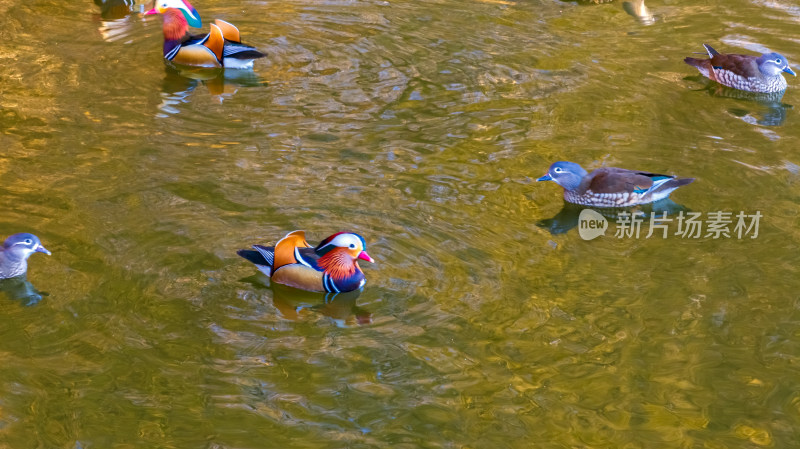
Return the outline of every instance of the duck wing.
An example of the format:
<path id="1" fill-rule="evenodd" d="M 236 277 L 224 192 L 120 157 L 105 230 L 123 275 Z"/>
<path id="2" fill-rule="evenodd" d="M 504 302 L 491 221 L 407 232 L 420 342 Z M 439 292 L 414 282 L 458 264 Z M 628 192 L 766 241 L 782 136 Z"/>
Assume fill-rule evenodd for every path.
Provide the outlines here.
<path id="1" fill-rule="evenodd" d="M 585 190 L 590 190 L 597 193 L 644 192 L 651 188 L 655 182 L 674 178 L 674 176 L 653 173 L 612 167 L 606 167 L 595 170 L 584 179 L 581 186 Z"/>

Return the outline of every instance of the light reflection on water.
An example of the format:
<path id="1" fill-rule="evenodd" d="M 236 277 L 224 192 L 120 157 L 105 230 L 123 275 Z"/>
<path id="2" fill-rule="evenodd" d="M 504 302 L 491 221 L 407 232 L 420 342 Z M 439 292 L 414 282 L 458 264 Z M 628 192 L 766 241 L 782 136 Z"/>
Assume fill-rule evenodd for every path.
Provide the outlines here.
<path id="1" fill-rule="evenodd" d="M 790 447 L 797 438 L 797 324 L 798 206 L 794 78 L 782 99 L 745 98 L 702 83 L 682 60 L 707 42 L 732 51 L 778 50 L 794 63 L 791 6 L 769 2 L 647 2 L 652 22 L 630 16 L 621 2 L 593 5 L 541 0 L 529 2 L 194 2 L 207 22 L 217 16 L 237 24 L 248 42 L 269 55 L 251 72 L 186 76 L 162 63 L 160 18 L 106 15 L 94 4 L 43 3 L 4 8 L 0 103 L 1 234 L 27 230 L 40 236 L 54 256 L 31 261 L 27 283 L 1 288 L 0 433 L 8 447 L 380 447 L 384 446 L 565 447 Z M 762 211 L 759 239 L 598 239 L 585 243 L 575 231 L 541 225 L 562 215 L 561 190 L 533 182 L 554 160 L 641 169 L 698 178 L 672 195 L 673 201 L 691 211 Z M 327 298 L 266 285 L 234 251 L 298 228 L 316 237 L 348 228 L 364 236 L 377 264 L 364 267 L 368 283 L 356 298 Z M 36 304 L 19 299 L 32 291 L 46 292 Z"/>

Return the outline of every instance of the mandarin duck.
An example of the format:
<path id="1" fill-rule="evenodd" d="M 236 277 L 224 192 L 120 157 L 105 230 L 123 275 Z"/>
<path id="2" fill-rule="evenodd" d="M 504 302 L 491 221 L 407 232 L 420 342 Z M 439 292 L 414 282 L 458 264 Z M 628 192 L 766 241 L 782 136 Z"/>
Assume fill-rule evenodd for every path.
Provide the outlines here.
<path id="1" fill-rule="evenodd" d="M 239 30 L 233 25 L 217 18 L 214 24 L 210 24 L 210 32 L 205 35 L 188 35 L 189 26 L 196 27 L 202 26 L 199 14 L 187 0 L 158 0 L 155 7 L 144 14 L 163 14 L 164 18 L 163 26 L 164 42 L 163 53 L 166 60 L 182 65 L 209 68 L 249 69 L 253 67 L 253 60 L 266 56 L 253 47 L 241 43 Z"/>
<path id="2" fill-rule="evenodd" d="M 42 246 L 38 237 L 29 233 L 18 233 L 7 238 L 0 249 L 0 279 L 6 279 L 25 275 L 27 271 L 27 259 L 35 252 L 40 252 L 48 255 L 52 254 L 46 248 Z"/>
<path id="3" fill-rule="evenodd" d="M 733 54 L 721 54 L 708 45 L 703 43 L 710 59 L 700 59 L 689 57 L 685 58 L 684 62 L 698 69 L 702 75 L 725 86 L 745 91 L 767 93 L 780 92 L 786 89 L 787 83 L 780 72 L 785 72 L 795 76 L 795 72 L 790 68 L 785 57 L 777 53 L 767 53 L 760 56 Z"/>
<path id="4" fill-rule="evenodd" d="M 585 206 L 600 207 L 629 207 L 654 202 L 668 197 L 670 193 L 679 187 L 693 182 L 695 178 L 678 178 L 674 176 L 610 167 L 602 167 L 589 173 L 576 163 L 563 161 L 552 163 L 546 175 L 537 179 L 537 181 L 553 181 L 564 188 L 564 201 Z"/>
<path id="5" fill-rule="evenodd" d="M 373 263 L 375 261 L 367 254 L 365 240 L 357 234 L 348 232 L 340 232 L 332 235 L 325 239 L 315 247 L 311 247 L 305 239 L 305 231 L 292 231 L 272 247 L 253 245 L 254 250 L 240 250 L 236 253 L 255 264 L 258 269 L 271 278 L 274 282 L 309 291 L 326 292 L 346 292 L 359 289 L 366 283 L 365 277 L 357 262 L 358 258 Z"/>

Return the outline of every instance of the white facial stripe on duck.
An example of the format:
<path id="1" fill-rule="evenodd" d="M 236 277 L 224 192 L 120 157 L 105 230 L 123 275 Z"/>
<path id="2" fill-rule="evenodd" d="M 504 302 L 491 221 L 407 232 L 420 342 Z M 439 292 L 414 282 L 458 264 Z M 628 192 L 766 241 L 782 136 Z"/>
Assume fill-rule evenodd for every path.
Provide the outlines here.
<path id="1" fill-rule="evenodd" d="M 372 258 L 367 254 L 365 249 L 366 245 L 365 240 L 358 234 L 344 232 L 342 233 L 336 234 L 327 242 L 323 245 L 321 245 L 315 250 L 318 255 L 322 256 L 337 248 L 342 248 L 347 250 L 353 258 L 360 258 L 368 261 L 373 262 Z"/>
<path id="2" fill-rule="evenodd" d="M 163 14 L 168 8 L 174 8 L 180 10 L 186 18 L 189 25 L 196 28 L 202 27 L 202 22 L 199 14 L 195 8 L 187 1 L 183 0 L 160 0 L 154 9 Z"/>

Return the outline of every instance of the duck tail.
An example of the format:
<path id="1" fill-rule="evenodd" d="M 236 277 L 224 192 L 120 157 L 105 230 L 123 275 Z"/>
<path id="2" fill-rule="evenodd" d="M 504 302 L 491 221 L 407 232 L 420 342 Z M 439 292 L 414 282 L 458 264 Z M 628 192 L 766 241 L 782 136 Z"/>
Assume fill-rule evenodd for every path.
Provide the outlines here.
<path id="1" fill-rule="evenodd" d="M 702 75 L 713 80 L 714 75 L 711 63 L 709 59 L 700 59 L 689 57 L 684 58 L 684 62 L 691 66 L 695 67 Z"/>
<path id="2" fill-rule="evenodd" d="M 682 186 L 689 184 L 695 180 L 695 178 L 679 178 L 665 177 L 659 180 L 654 179 L 654 183 L 644 196 L 650 197 L 650 201 L 656 201 L 668 197 L 671 192 Z"/>
<path id="3" fill-rule="evenodd" d="M 663 178 L 653 178 L 654 183 L 649 190 L 651 192 L 657 192 L 669 189 L 673 190 L 684 185 L 686 185 L 694 181 L 696 178 L 677 178 L 664 176 Z"/>
<path id="4" fill-rule="evenodd" d="M 274 264 L 274 247 L 266 247 L 259 245 L 253 245 L 254 250 L 238 250 L 237 254 L 254 264 L 263 272 L 269 276 L 271 275 L 272 268 Z"/>

